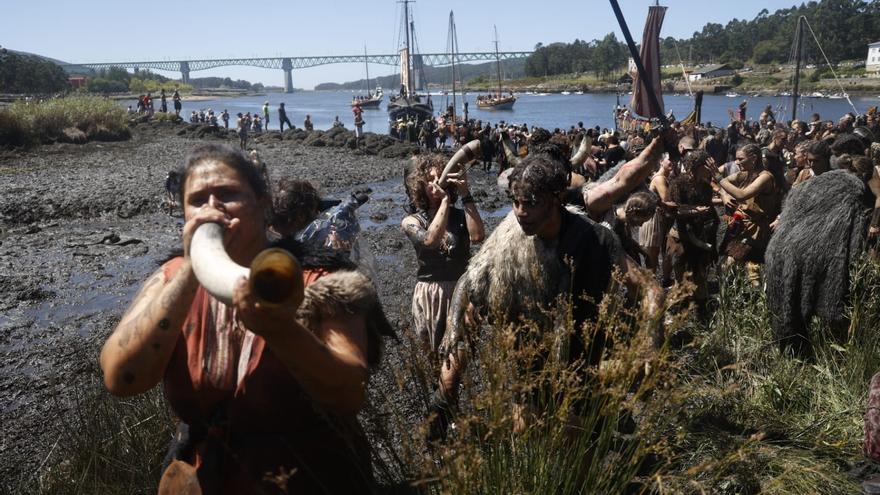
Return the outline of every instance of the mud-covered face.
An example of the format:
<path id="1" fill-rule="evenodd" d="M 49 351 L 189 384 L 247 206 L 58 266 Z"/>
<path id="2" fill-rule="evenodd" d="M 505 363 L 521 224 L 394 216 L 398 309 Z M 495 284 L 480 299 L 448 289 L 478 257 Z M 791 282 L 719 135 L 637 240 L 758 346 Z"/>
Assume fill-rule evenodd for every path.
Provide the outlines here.
<path id="1" fill-rule="evenodd" d="M 241 220 L 239 225 L 232 233 L 227 244 L 231 250 L 264 241 L 264 207 L 244 176 L 235 169 L 222 162 L 214 160 L 207 160 L 196 165 L 190 170 L 185 183 L 183 202 L 185 220 L 190 220 L 201 208 L 212 207 L 226 214 L 229 219 L 236 218 Z"/>
<path id="2" fill-rule="evenodd" d="M 513 210 L 519 224 L 525 234 L 531 236 L 538 234 L 543 231 L 548 222 L 551 221 L 557 202 L 552 195 L 548 193 L 540 194 L 534 194 L 514 184 L 512 196 Z"/>
<path id="3" fill-rule="evenodd" d="M 755 163 L 756 160 L 754 156 L 750 156 L 738 149 L 735 156 L 737 164 L 741 170 L 746 171 L 753 171 Z"/>
<path id="4" fill-rule="evenodd" d="M 426 197 L 430 206 L 438 206 L 442 200 L 446 196 L 446 192 L 436 183 L 442 173 L 438 168 L 433 168 L 428 171 L 428 182 L 424 185 L 425 189 Z"/>

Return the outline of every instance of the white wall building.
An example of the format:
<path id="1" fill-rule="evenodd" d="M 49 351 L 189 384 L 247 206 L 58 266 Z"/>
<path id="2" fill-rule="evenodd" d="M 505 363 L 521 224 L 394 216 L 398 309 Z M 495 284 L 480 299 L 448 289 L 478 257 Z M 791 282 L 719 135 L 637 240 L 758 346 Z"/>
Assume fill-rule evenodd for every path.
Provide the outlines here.
<path id="1" fill-rule="evenodd" d="M 880 41 L 878 41 L 868 45 L 868 53 L 866 61 L 866 72 L 880 72 Z"/>

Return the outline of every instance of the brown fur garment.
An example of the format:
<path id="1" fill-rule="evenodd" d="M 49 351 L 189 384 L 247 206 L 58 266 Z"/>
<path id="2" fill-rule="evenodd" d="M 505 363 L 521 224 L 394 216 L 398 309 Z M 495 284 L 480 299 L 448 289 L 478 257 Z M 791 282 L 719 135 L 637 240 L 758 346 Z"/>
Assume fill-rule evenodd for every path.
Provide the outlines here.
<path id="1" fill-rule="evenodd" d="M 361 314 L 365 316 L 368 335 L 368 364 L 372 367 L 377 365 L 381 357 L 381 336 L 394 336 L 394 332 L 383 311 L 375 286 L 368 277 L 356 271 L 339 271 L 324 276 L 306 287 L 303 302 L 297 311 L 297 320 L 307 328 L 318 328 L 323 319 L 348 315 Z"/>

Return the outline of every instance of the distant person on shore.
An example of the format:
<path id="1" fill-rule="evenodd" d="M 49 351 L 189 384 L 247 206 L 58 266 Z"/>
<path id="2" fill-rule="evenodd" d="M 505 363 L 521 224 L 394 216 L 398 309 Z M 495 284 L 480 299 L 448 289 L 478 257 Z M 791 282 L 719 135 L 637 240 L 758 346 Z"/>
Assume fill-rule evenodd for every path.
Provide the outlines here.
<path id="1" fill-rule="evenodd" d="M 263 124 L 266 130 L 269 131 L 270 115 L 269 101 L 268 100 L 264 102 L 262 109 L 263 117 Z"/>
<path id="2" fill-rule="evenodd" d="M 161 89 L 160 98 L 160 112 L 165 113 L 167 113 L 167 99 L 166 94 L 164 88 Z"/>
<path id="3" fill-rule="evenodd" d="M 362 112 L 355 113 L 354 122 L 355 129 L 356 139 L 359 140 L 363 137 L 363 131 L 364 121 L 363 117 Z M 355 108 L 360 108 L 359 106 Z"/>
<path id="4" fill-rule="evenodd" d="M 292 124 L 287 116 L 285 108 L 285 103 L 281 102 L 279 105 L 278 111 L 280 130 L 280 132 L 283 132 L 284 125 L 287 124 L 289 129 L 294 129 Z"/>
<path id="5" fill-rule="evenodd" d="M 304 122 L 304 127 L 306 131 L 310 132 L 314 130 L 314 127 L 310 117 L 310 115 L 306 115 Z"/>
<path id="6" fill-rule="evenodd" d="M 173 104 L 176 116 L 179 116 L 182 109 L 182 104 L 180 95 L 178 90 L 176 88 L 172 96 Z"/>
<path id="7" fill-rule="evenodd" d="M 230 117 L 228 112 L 225 108 L 221 114 L 221 119 L 224 123 L 224 127 L 227 131 L 229 128 L 229 121 Z"/>
<path id="8" fill-rule="evenodd" d="M 339 120 L 339 116 L 337 115 L 334 120 L 333 125 L 334 129 L 336 127 L 344 127 L 344 124 Z"/>
<path id="9" fill-rule="evenodd" d="M 246 150 L 248 135 L 249 120 L 245 117 L 239 112 L 237 115 L 238 119 L 236 124 L 238 133 L 240 140 L 240 150 Z"/>
<path id="10" fill-rule="evenodd" d="M 154 108 L 153 99 L 150 92 L 148 92 L 144 100 L 145 106 L 147 113 L 150 117 L 152 117 L 154 113 Z"/>

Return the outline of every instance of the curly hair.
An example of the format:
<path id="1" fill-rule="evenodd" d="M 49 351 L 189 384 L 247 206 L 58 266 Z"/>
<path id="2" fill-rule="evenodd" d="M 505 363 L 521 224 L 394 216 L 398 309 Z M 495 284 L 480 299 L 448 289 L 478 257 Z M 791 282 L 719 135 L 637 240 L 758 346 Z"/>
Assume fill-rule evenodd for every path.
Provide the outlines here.
<path id="1" fill-rule="evenodd" d="M 545 153 L 530 154 L 518 164 L 514 168 L 509 178 L 508 193 L 514 196 L 529 196 L 536 197 L 547 194 L 555 196 L 564 191 L 569 183 L 567 171 L 562 163 Z"/>
<path id="2" fill-rule="evenodd" d="M 446 164 L 446 157 L 438 153 L 430 153 L 418 155 L 412 158 L 412 162 L 409 171 L 405 176 L 404 183 L 409 203 L 410 210 L 413 212 L 420 211 L 427 211 L 429 207 L 429 203 L 426 191 L 427 184 L 431 182 L 430 173 L 433 169 L 439 176 Z M 456 199 L 454 193 L 450 191 L 452 203 Z"/>
<path id="3" fill-rule="evenodd" d="M 286 178 L 282 178 L 278 183 L 276 192 L 273 197 L 273 205 L 272 226 L 277 229 L 296 231 L 300 230 L 310 223 L 319 213 L 321 199 L 317 189 L 308 181 Z"/>
<path id="4" fill-rule="evenodd" d="M 682 168 L 689 173 L 691 173 L 697 168 L 706 164 L 710 156 L 705 150 L 699 149 L 691 151 L 684 156 L 682 160 Z"/>

